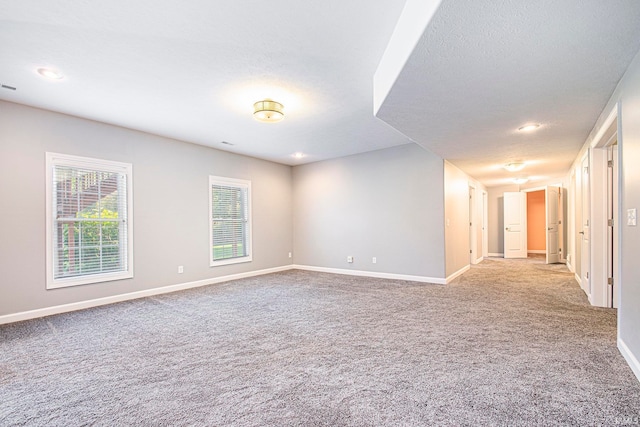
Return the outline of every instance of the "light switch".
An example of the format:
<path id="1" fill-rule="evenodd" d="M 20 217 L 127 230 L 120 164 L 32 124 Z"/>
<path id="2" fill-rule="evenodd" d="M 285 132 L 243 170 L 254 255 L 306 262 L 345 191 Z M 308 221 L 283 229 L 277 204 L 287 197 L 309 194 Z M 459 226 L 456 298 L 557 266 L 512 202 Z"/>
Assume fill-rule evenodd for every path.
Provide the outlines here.
<path id="1" fill-rule="evenodd" d="M 634 207 L 633 209 L 628 209 L 627 212 L 627 225 L 630 226 L 636 226 L 637 224 L 637 211 Z"/>

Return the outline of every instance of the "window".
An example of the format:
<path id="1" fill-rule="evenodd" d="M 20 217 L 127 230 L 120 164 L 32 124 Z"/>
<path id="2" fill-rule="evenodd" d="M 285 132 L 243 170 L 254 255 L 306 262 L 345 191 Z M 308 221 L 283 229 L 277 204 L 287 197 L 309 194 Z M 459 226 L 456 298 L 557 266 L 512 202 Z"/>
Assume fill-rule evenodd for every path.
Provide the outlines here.
<path id="1" fill-rule="evenodd" d="M 49 289 L 122 279 L 133 277 L 132 252 L 131 188 L 132 164 L 113 162 L 67 155 L 46 153 L 47 237 L 47 288 Z"/>
<path id="2" fill-rule="evenodd" d="M 210 265 L 215 266 L 235 263 L 248 262 L 252 260 L 251 249 L 251 234 L 250 193 L 251 185 L 250 181 L 241 180 L 210 176 L 209 184 L 210 190 Z"/>

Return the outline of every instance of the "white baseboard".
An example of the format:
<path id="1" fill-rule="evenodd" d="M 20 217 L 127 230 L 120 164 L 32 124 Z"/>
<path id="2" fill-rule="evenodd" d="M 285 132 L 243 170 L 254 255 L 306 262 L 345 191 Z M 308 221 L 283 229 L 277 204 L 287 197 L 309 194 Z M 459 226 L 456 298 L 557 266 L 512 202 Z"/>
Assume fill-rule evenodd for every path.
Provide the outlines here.
<path id="1" fill-rule="evenodd" d="M 546 250 L 527 250 L 528 253 L 533 254 L 546 254 Z"/>
<path id="2" fill-rule="evenodd" d="M 293 265 L 292 268 L 309 271 L 321 272 L 346 275 L 390 279 L 412 281 L 436 284 L 445 284 L 447 283 L 446 279 L 423 276 L 419 276 L 399 274 L 391 273 L 375 272 L 356 270 L 352 270 L 332 268 L 303 265 Z"/>
<path id="3" fill-rule="evenodd" d="M 447 284 L 454 280 L 456 278 L 464 273 L 470 269 L 470 265 L 468 265 L 448 276 L 445 283 Z"/>
<path id="4" fill-rule="evenodd" d="M 640 362 L 630 350 L 621 338 L 618 338 L 617 342 L 619 351 L 623 356 L 629 365 L 636 377 L 640 382 Z"/>
<path id="5" fill-rule="evenodd" d="M 570 272 L 575 273 L 575 269 L 574 269 L 573 265 L 571 265 L 569 261 L 565 260 L 565 263 Z"/>
<path id="6" fill-rule="evenodd" d="M 190 282 L 149 289 L 123 294 L 83 301 L 39 309 L 4 315 L 0 316 L 0 324 L 10 323 L 63 313 L 125 301 L 189 289 L 204 286 L 250 277 L 290 270 L 294 267 L 290 265 L 278 267 L 230 275 Z"/>
<path id="7" fill-rule="evenodd" d="M 576 273 L 574 273 L 574 277 L 577 282 L 580 286 L 582 285 L 581 281 L 581 277 Z"/>
<path id="8" fill-rule="evenodd" d="M 488 256 L 491 257 L 504 257 L 504 253 L 489 253 Z"/>
<path id="9" fill-rule="evenodd" d="M 481 258 L 477 258 L 473 263 L 474 265 L 477 264 L 481 263 L 484 259 L 484 257 L 479 257 Z"/>

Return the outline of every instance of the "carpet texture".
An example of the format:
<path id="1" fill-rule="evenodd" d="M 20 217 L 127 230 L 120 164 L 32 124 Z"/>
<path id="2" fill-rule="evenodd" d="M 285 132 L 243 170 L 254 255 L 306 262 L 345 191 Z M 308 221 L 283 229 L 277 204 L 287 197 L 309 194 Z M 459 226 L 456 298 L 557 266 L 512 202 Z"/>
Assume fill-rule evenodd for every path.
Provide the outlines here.
<path id="1" fill-rule="evenodd" d="M 519 260 L 488 259 L 447 286 L 296 271 L 290 271 L 18 323 L 0 326 L 0 425 L 67 426 L 94 425 L 303 426 L 626 425 L 640 417 L 640 384 L 616 348 L 616 310 L 592 308 L 564 265 L 544 265 L 539 259 Z"/>

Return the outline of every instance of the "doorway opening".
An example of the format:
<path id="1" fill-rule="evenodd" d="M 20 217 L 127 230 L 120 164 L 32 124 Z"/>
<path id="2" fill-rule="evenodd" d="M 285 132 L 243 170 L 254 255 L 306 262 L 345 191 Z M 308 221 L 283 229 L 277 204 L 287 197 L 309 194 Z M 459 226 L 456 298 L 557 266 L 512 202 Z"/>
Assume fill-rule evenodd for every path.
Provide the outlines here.
<path id="1" fill-rule="evenodd" d="M 527 201 L 527 252 L 528 256 L 539 254 L 546 254 L 547 249 L 546 242 L 546 221 L 545 190 L 539 190 L 537 191 L 531 191 L 526 193 Z"/>
<path id="2" fill-rule="evenodd" d="M 619 191 L 619 162 L 617 109 L 614 109 L 596 136 L 588 153 L 591 169 L 589 194 L 586 207 L 589 211 L 591 222 L 590 233 L 590 244 L 584 263 L 588 265 L 591 273 L 589 288 L 585 290 L 590 301 L 595 306 L 617 308 L 620 300 L 620 262 L 619 258 L 620 240 L 620 227 L 621 221 Z"/>
<path id="3" fill-rule="evenodd" d="M 477 189 L 474 185 L 470 183 L 468 188 L 469 192 L 469 255 L 470 257 L 469 262 L 471 265 L 481 263 L 488 254 L 488 240 L 487 231 L 488 213 L 487 215 L 488 206 L 487 202 L 488 198 L 488 194 L 486 191 Z"/>
<path id="4" fill-rule="evenodd" d="M 564 238 L 563 227 L 563 189 L 561 185 L 556 185 L 529 189 L 518 192 L 504 192 L 504 258 L 544 257 L 547 264 L 559 263 L 564 262 L 562 244 Z"/>

